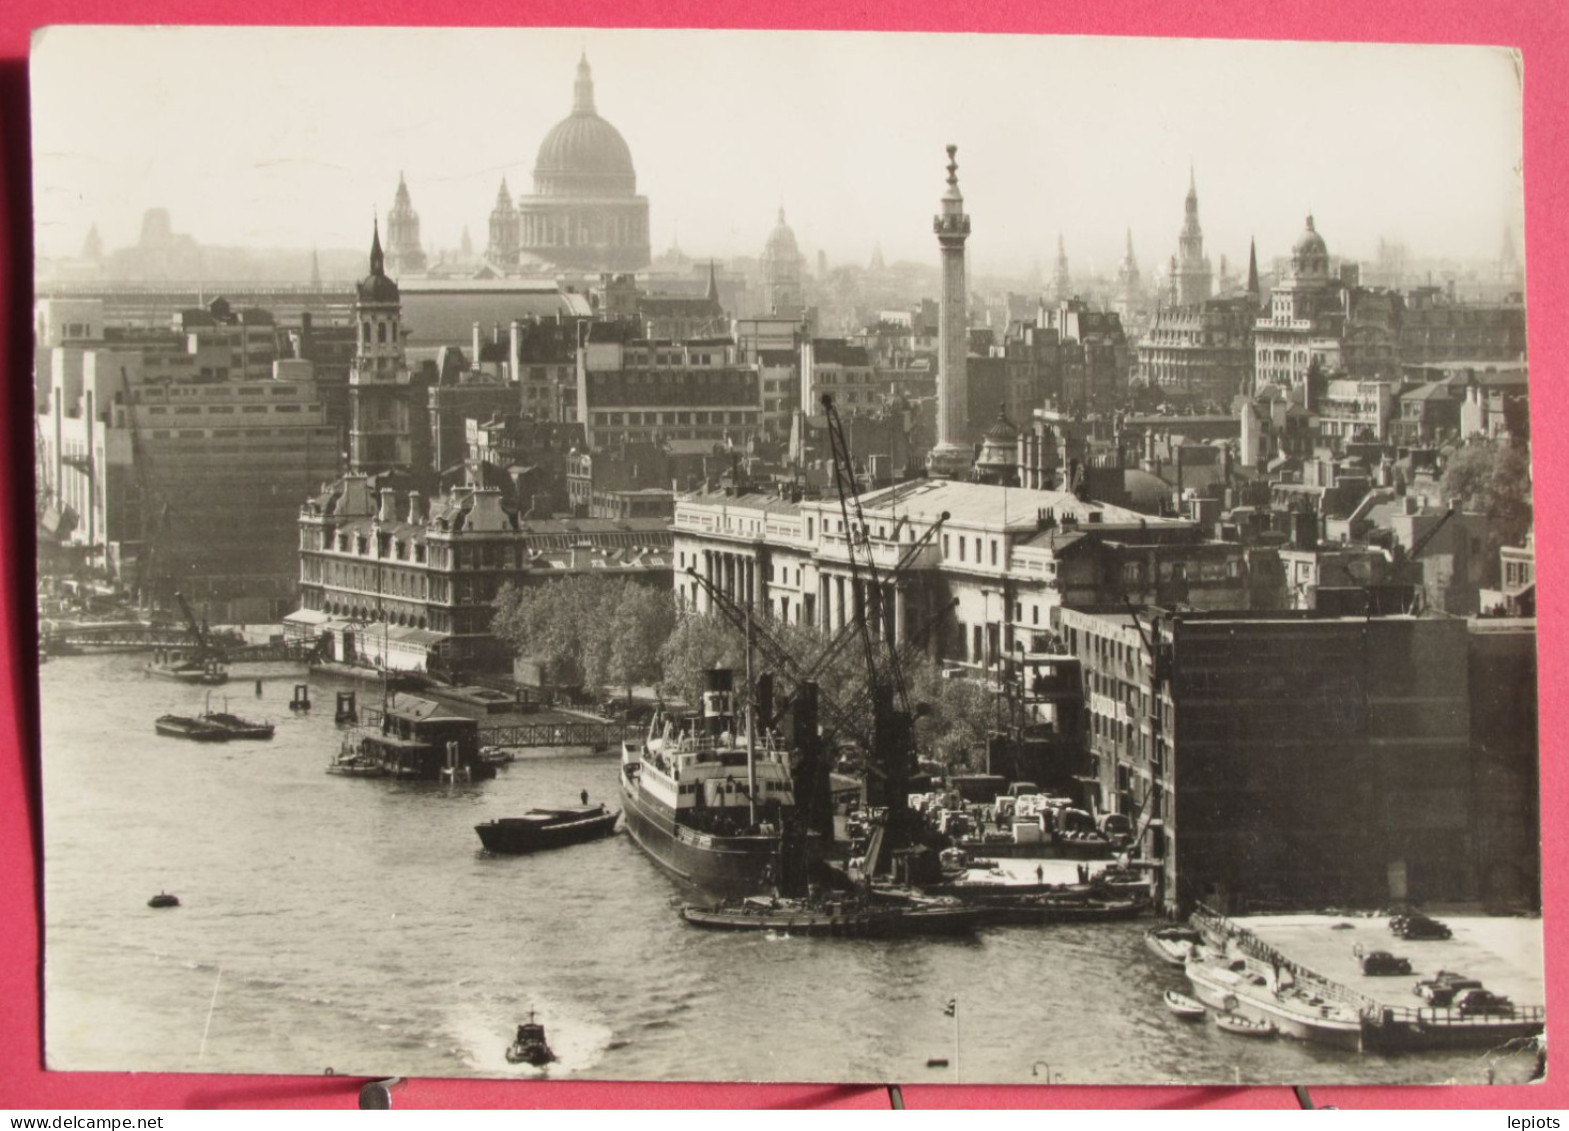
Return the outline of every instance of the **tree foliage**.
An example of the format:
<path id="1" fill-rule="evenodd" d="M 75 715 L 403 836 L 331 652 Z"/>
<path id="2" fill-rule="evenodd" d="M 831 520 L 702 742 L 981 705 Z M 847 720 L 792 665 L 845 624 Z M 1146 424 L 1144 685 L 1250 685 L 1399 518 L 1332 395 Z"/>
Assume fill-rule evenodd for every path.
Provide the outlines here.
<path id="1" fill-rule="evenodd" d="M 655 681 L 659 674 L 659 649 L 675 622 L 670 594 L 649 589 L 624 578 L 571 577 L 539 585 L 505 585 L 495 602 L 492 631 L 518 654 L 540 660 L 556 683 L 622 687 Z"/>
<path id="2" fill-rule="evenodd" d="M 1523 444 L 1473 443 L 1450 456 L 1442 478 L 1442 487 L 1448 497 L 1458 499 L 1464 509 L 1479 511 L 1492 519 L 1499 543 L 1509 545 L 1518 544 L 1531 528 L 1533 519 L 1532 490 L 1529 448 Z"/>
<path id="3" fill-rule="evenodd" d="M 916 721 L 917 750 L 919 755 L 939 762 L 951 770 L 977 770 L 983 767 L 986 736 L 998 726 L 998 696 L 984 682 L 972 679 L 943 678 L 938 664 L 923 660 L 910 674 L 911 696 L 929 707 Z"/>

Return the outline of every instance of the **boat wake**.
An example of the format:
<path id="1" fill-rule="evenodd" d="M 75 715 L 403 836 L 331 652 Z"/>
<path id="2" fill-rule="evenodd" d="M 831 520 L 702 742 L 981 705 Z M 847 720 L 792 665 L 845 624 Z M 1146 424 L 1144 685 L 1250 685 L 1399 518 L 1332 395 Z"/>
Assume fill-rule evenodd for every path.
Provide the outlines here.
<path id="1" fill-rule="evenodd" d="M 593 1068 L 616 1044 L 610 1025 L 548 999 L 538 999 L 536 1006 L 539 1020 L 546 1025 L 547 1040 L 557 1059 L 545 1067 L 508 1063 L 505 1053 L 520 1020 L 527 1020 L 528 1006 L 495 1004 L 453 1017 L 447 1024 L 447 1034 L 453 1039 L 453 1052 L 469 1071 L 488 1076 L 556 1077 L 583 1073 Z"/>

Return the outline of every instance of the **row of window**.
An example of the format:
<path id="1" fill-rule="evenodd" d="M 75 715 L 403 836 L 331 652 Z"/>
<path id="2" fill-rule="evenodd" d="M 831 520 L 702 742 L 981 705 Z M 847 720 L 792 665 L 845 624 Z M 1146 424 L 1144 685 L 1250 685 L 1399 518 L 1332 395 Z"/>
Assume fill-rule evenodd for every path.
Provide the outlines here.
<path id="1" fill-rule="evenodd" d="M 595 426 L 600 427 L 666 425 L 756 425 L 758 414 L 753 411 L 643 412 L 597 412 L 593 414 Z"/>
<path id="2" fill-rule="evenodd" d="M 173 408 L 173 415 L 199 415 L 205 413 L 211 415 L 231 415 L 235 413 L 235 405 L 210 405 L 208 406 L 178 406 Z M 305 405 L 296 404 L 256 405 L 239 405 L 240 412 L 247 414 L 264 414 L 270 411 L 282 413 L 295 413 L 303 411 Z M 149 406 L 146 411 L 151 415 L 165 415 L 170 412 L 165 406 Z"/>
<path id="3" fill-rule="evenodd" d="M 944 534 L 942 540 L 944 559 L 952 558 L 953 545 L 957 546 L 957 560 L 961 562 L 972 561 L 976 564 L 984 564 L 982 560 L 982 539 L 978 537 L 973 538 L 973 555 L 967 559 L 966 548 L 966 537 L 961 535 L 955 536 Z M 990 542 L 990 565 L 995 566 L 999 565 L 999 541 L 993 538 Z"/>

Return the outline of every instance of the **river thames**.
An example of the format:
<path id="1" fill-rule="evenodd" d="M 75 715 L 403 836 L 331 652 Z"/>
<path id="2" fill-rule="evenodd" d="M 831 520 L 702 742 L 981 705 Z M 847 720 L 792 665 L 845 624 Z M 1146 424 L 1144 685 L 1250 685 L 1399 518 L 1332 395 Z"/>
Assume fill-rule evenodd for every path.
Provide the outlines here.
<path id="1" fill-rule="evenodd" d="M 375 688 L 312 676 L 313 713 L 295 716 L 286 707 L 295 678 L 267 679 L 260 699 L 244 677 L 214 691 L 212 705 L 277 723 L 274 741 L 204 746 L 154 735 L 157 714 L 200 712 L 206 690 L 148 678 L 137 655 L 57 658 L 41 667 L 44 799 L 47 1059 L 52 1069 L 434 1076 L 532 1076 L 542 1070 L 506 1064 L 503 1053 L 518 1023 L 535 1008 L 560 1059 L 546 1070 L 550 1078 L 878 1082 L 1303 1083 L 1484 1082 L 1488 1063 L 1479 1053 L 1364 1056 L 1285 1041 L 1251 1042 L 1169 1017 L 1160 996 L 1184 981 L 1144 952 L 1141 923 L 984 928 L 971 939 L 821 940 L 711 934 L 683 926 L 676 912 L 690 898 L 623 835 L 534 857 L 491 857 L 480 851 L 475 824 L 535 807 L 576 803 L 580 791 L 616 805 L 616 755 L 545 752 L 519 760 L 486 784 L 436 786 L 338 778 L 324 772 L 341 739 L 330 709 L 339 686 L 373 698 Z M 182 907 L 160 912 L 145 905 L 161 889 L 178 894 Z"/>

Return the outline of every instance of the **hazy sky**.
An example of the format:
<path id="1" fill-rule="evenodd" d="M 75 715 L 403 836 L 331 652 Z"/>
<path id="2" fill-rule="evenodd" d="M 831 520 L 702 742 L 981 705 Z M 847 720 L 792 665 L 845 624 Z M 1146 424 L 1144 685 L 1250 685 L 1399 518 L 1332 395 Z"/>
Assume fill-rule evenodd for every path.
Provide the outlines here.
<path id="1" fill-rule="evenodd" d="M 1372 256 L 1379 235 L 1405 241 L 1415 256 L 1494 257 L 1507 224 L 1521 236 L 1521 90 L 1514 54 L 1495 48 L 908 34 L 707 31 L 57 28 L 39 37 L 32 60 L 36 207 L 41 254 L 74 255 L 93 221 L 110 249 L 135 242 L 144 208 L 167 206 L 176 229 L 209 244 L 351 247 L 367 243 L 373 207 L 384 214 L 405 171 L 428 249 L 456 246 L 465 223 L 480 249 L 501 175 L 516 194 L 530 191 L 535 152 L 546 131 L 569 112 L 578 52 L 588 50 L 600 113 L 627 138 L 650 213 L 656 255 L 676 238 L 690 255 L 758 254 L 782 204 L 806 254 L 864 263 L 880 241 L 887 258 L 936 259 L 930 221 L 943 185 L 946 142 L 958 144 L 961 183 L 973 221 L 971 270 L 1021 270 L 1038 259 L 1049 275 L 1060 230 L 1076 270 L 1113 267 L 1130 226 L 1141 266 L 1150 272 L 1173 253 L 1191 164 L 1196 171 L 1207 251 L 1242 262 L 1254 234 L 1263 260 L 1286 253 L 1311 208 L 1333 255 Z"/>

